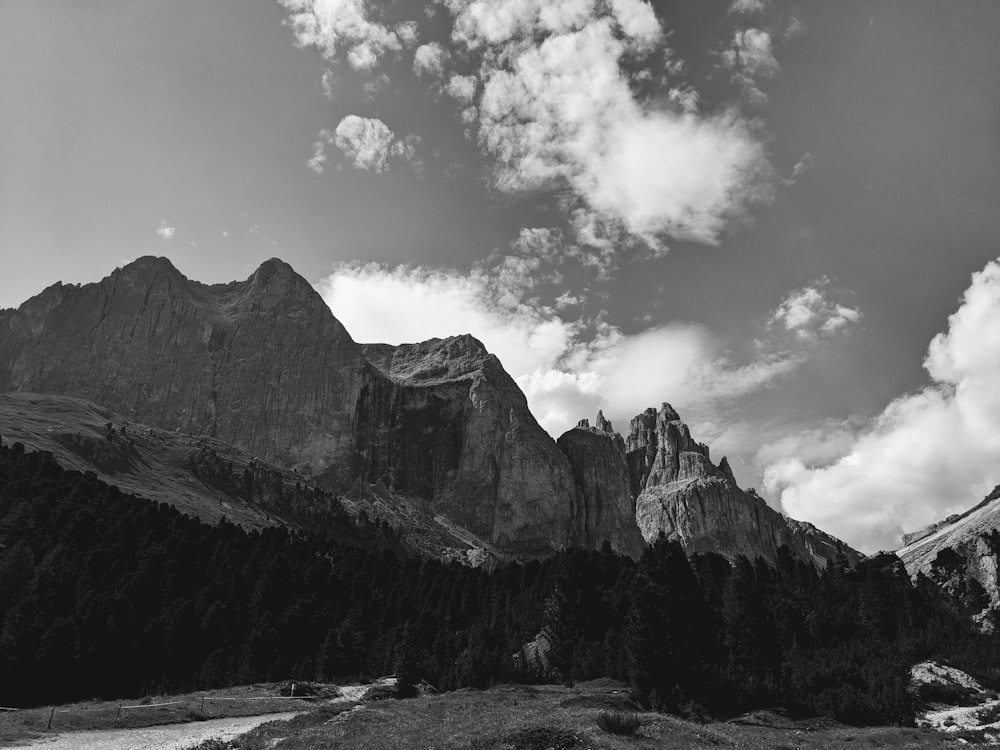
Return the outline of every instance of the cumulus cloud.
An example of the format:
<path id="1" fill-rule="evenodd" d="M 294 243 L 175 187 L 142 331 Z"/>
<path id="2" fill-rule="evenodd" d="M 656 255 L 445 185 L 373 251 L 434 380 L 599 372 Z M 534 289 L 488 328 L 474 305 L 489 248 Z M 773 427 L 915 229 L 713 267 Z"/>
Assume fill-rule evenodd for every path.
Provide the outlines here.
<path id="1" fill-rule="evenodd" d="M 495 187 L 512 194 L 542 190 L 556 193 L 580 241 L 608 251 L 638 243 L 658 254 L 672 238 L 715 244 L 726 229 L 747 220 L 753 209 L 772 200 L 775 181 L 759 126 L 732 108 L 704 109 L 697 92 L 683 81 L 684 62 L 667 45 L 669 34 L 647 0 L 441 0 L 450 13 L 452 53 L 434 41 L 415 47 L 412 70 L 452 98 L 469 133 L 486 156 Z M 362 0 L 279 0 L 290 11 L 289 22 L 300 45 L 318 48 L 328 60 L 346 60 L 359 71 L 373 69 L 386 55 L 418 43 L 415 24 L 388 25 L 382 7 Z M 777 70 L 767 31 L 742 29 L 724 57 L 734 76 L 749 87 Z M 652 85 L 654 67 L 659 66 L 663 80 Z M 662 84 L 662 95 L 649 96 L 651 86 Z M 322 168 L 321 153 L 311 163 Z M 751 0 L 740 0 L 733 6 L 741 8 Z"/>
<path id="2" fill-rule="evenodd" d="M 770 169 L 764 146 L 752 127 L 733 110 L 704 115 L 697 110 L 697 96 L 680 86 L 673 105 L 668 98 L 657 106 L 634 96 L 625 62 L 664 46 L 665 32 L 649 4 L 640 0 L 542 2 L 538 0 L 448 0 L 454 18 L 453 41 L 469 53 L 480 55 L 474 113 L 480 147 L 493 159 L 495 182 L 500 189 L 511 192 L 569 187 L 576 204 L 569 206 L 583 242 L 608 237 L 613 245 L 623 238 L 639 239 L 655 249 L 661 248 L 660 236 L 714 244 L 727 226 L 744 218 L 752 207 L 770 199 Z"/>
<path id="3" fill-rule="evenodd" d="M 169 226 L 166 220 L 161 218 L 154 232 L 161 238 L 165 240 L 172 240 L 177 229 L 173 226 Z"/>
<path id="4" fill-rule="evenodd" d="M 447 93 L 458 101 L 467 104 L 472 102 L 475 96 L 477 80 L 474 76 L 465 76 L 456 74 L 451 77 L 446 88 Z"/>
<path id="5" fill-rule="evenodd" d="M 348 264 L 339 267 L 318 286 L 330 307 L 356 340 L 401 343 L 472 332 L 499 359 L 525 393 L 531 410 L 543 427 L 556 436 L 599 408 L 619 422 L 667 399 L 678 405 L 692 421 L 702 420 L 736 398 L 769 387 L 794 371 L 809 357 L 808 342 L 797 348 L 760 347 L 737 358 L 712 331 L 696 323 L 672 322 L 629 335 L 603 321 L 603 314 L 570 321 L 561 312 L 581 301 L 562 293 L 551 306 L 538 302 L 538 286 L 552 281 L 560 258 L 545 230 L 527 230 L 508 254 L 466 272 L 410 266 L 387 267 L 374 264 Z"/>
<path id="6" fill-rule="evenodd" d="M 435 42 L 420 45 L 415 51 L 413 65 L 414 73 L 419 76 L 426 75 L 438 77 L 442 74 L 449 54 L 441 45 Z"/>
<path id="7" fill-rule="evenodd" d="M 828 278 L 822 278 L 812 284 L 790 293 L 772 313 L 769 319 L 770 326 L 779 328 L 805 339 L 815 339 L 821 336 L 841 331 L 859 322 L 863 316 L 860 310 L 836 299 L 842 295 L 833 288 Z"/>
<path id="8" fill-rule="evenodd" d="M 811 439 L 801 440 L 805 448 L 775 459 L 765 470 L 765 487 L 779 498 L 784 509 L 795 517 L 807 519 L 865 551 L 899 547 L 901 533 L 915 530 L 977 503 L 1000 479 L 1000 382 L 995 375 L 1000 369 L 1000 264 L 993 262 L 974 275 L 957 311 L 949 318 L 947 330 L 931 340 L 924 365 L 933 383 L 918 392 L 896 398 L 872 423 L 853 431 L 849 443 L 834 459 L 807 455 Z M 842 445 L 844 432 L 840 430 L 834 441 Z"/>
<path id="9" fill-rule="evenodd" d="M 375 66 L 386 52 L 398 52 L 405 42 L 415 41 L 415 27 L 398 27 L 394 30 L 371 17 L 373 10 L 367 0 L 278 0 L 290 13 L 288 22 L 293 30 L 298 44 L 303 47 L 316 47 L 329 60 L 340 59 L 345 51 L 348 63 L 355 69 L 369 69 Z"/>
<path id="10" fill-rule="evenodd" d="M 355 169 L 384 173 L 389 167 L 390 160 L 395 158 L 410 162 L 415 168 L 419 169 L 419 162 L 414 149 L 419 139 L 413 136 L 398 137 L 384 122 L 377 118 L 366 118 L 355 115 L 350 115 L 342 119 L 335 130 L 321 130 L 315 143 L 312 157 L 307 161 L 307 166 L 319 175 L 324 172 L 328 163 L 327 146 L 333 144 L 339 149 Z"/>

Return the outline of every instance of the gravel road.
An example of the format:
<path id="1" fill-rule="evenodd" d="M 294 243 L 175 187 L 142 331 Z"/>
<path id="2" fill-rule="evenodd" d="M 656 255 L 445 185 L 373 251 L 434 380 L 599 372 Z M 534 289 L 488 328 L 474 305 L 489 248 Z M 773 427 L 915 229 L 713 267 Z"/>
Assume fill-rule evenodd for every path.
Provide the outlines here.
<path id="1" fill-rule="evenodd" d="M 35 750 L 133 750 L 138 747 L 147 750 L 185 750 L 211 738 L 229 740 L 268 721 L 289 719 L 301 712 L 284 712 L 256 716 L 219 719 L 178 724 L 131 729 L 81 731 L 35 740 L 28 744 L 12 746 L 16 748 L 31 748 Z"/>

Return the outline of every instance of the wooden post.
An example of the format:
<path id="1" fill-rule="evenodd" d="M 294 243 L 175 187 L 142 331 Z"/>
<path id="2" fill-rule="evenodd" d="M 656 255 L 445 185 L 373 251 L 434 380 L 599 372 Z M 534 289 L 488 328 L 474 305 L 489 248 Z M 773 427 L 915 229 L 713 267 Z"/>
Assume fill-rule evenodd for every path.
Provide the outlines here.
<path id="1" fill-rule="evenodd" d="M 51 727 L 53 718 L 55 710 L 55 707 L 53 707 L 50 713 L 50 716 L 48 720 L 47 727 L 45 728 L 50 729 Z"/>
<path id="2" fill-rule="evenodd" d="M 115 724 L 117 724 L 120 716 L 121 714 L 123 703 L 123 699 L 120 703 L 115 719 Z"/>

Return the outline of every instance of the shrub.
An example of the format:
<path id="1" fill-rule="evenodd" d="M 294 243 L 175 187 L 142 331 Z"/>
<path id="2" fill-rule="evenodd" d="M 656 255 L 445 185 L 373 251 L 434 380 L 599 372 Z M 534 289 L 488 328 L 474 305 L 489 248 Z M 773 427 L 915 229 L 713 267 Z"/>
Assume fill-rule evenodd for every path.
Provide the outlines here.
<path id="1" fill-rule="evenodd" d="M 631 735 L 635 733 L 641 725 L 641 721 L 636 714 L 619 711 L 604 711 L 599 714 L 597 718 L 597 723 L 600 728 L 606 732 L 619 735 Z"/>

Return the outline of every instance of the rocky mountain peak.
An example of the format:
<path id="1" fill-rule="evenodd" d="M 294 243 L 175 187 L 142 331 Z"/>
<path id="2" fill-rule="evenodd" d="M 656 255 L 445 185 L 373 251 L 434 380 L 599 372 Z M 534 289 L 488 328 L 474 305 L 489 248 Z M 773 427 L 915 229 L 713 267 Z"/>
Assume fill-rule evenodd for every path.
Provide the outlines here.
<path id="1" fill-rule="evenodd" d="M 693 440 L 688 427 L 669 403 L 664 402 L 658 412 L 655 408 L 648 408 L 630 421 L 629 433 L 625 440 L 626 454 L 633 480 L 632 493 L 636 495 L 648 486 L 663 484 L 709 476 L 730 477 L 731 473 L 722 470 L 711 463 L 709 447 Z"/>

